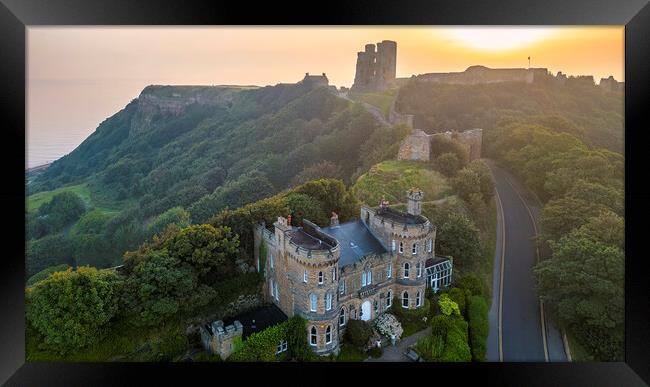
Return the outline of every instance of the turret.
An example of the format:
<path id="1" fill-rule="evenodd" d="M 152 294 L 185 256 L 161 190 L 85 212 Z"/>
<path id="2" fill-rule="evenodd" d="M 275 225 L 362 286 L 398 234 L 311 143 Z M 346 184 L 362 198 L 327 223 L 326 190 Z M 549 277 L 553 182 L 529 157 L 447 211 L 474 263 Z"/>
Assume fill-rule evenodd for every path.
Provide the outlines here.
<path id="1" fill-rule="evenodd" d="M 421 206 L 423 197 L 423 193 L 420 189 L 416 188 L 411 188 L 407 193 L 407 210 L 408 214 L 415 215 L 421 215 Z"/>

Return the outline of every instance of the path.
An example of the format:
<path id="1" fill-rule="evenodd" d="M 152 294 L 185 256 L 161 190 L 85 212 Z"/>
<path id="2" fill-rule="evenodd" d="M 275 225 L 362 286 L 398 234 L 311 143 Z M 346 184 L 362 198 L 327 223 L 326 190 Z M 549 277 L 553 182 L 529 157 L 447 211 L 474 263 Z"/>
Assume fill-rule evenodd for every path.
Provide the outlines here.
<path id="1" fill-rule="evenodd" d="M 408 347 L 416 343 L 420 338 L 430 334 L 431 332 L 431 327 L 427 327 L 426 329 L 415 333 L 401 340 L 394 346 L 389 345 L 389 346 L 383 348 L 383 353 L 381 357 L 377 358 L 371 358 L 365 361 L 372 362 L 396 362 L 404 361 L 408 362 L 413 361 L 403 354 L 408 351 Z"/>

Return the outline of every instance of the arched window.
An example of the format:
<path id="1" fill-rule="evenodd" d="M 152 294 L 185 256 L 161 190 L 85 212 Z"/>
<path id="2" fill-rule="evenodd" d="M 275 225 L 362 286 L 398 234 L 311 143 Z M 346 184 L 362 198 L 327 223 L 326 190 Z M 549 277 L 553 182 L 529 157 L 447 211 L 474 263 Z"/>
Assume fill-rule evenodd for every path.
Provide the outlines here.
<path id="1" fill-rule="evenodd" d="M 303 282 L 306 283 L 308 282 L 308 274 L 307 270 L 304 270 L 303 277 Z"/>
<path id="2" fill-rule="evenodd" d="M 409 304 L 409 296 L 407 291 L 404 291 L 402 297 L 402 307 L 404 308 L 408 308 Z"/>
<path id="3" fill-rule="evenodd" d="M 318 282 L 319 284 L 323 284 L 323 282 L 324 276 L 322 271 L 318 273 Z"/>
<path id="4" fill-rule="evenodd" d="M 393 291 L 389 290 L 386 297 L 386 306 L 387 308 L 391 307 L 392 303 L 392 292 Z"/>
<path id="5" fill-rule="evenodd" d="M 404 278 L 409 278 L 410 265 L 408 262 L 404 264 Z"/>
<path id="6" fill-rule="evenodd" d="M 428 239 L 427 244 L 427 250 L 428 252 L 432 252 L 432 239 Z"/>
<path id="7" fill-rule="evenodd" d="M 310 294 L 310 311 L 315 312 L 317 311 L 317 298 L 316 294 L 312 294 L 314 293 Z"/>
<path id="8" fill-rule="evenodd" d="M 367 283 L 368 285 L 372 284 L 372 272 L 370 269 L 367 273 Z"/>
<path id="9" fill-rule="evenodd" d="M 418 262 L 416 266 L 417 270 L 417 278 L 420 278 L 422 275 L 422 263 L 420 262 Z"/>
<path id="10" fill-rule="evenodd" d="M 332 282 L 333 284 L 336 280 L 336 268 L 332 268 L 331 271 Z"/>
<path id="11" fill-rule="evenodd" d="M 312 346 L 316 346 L 317 344 L 317 331 L 315 327 L 313 325 L 310 332 L 310 343 Z"/>
<path id="12" fill-rule="evenodd" d="M 419 307 L 421 306 L 421 293 L 419 290 L 416 294 L 416 306 Z"/>
<path id="13" fill-rule="evenodd" d="M 361 285 L 362 287 L 367 285 L 367 275 L 365 271 L 363 272 L 362 273 Z"/>
<path id="14" fill-rule="evenodd" d="M 346 322 L 345 308 L 343 306 L 340 311 L 339 318 L 339 324 L 340 326 L 344 326 Z"/>
<path id="15" fill-rule="evenodd" d="M 401 255 L 404 251 L 403 241 L 402 243 L 400 240 L 399 245 L 399 252 Z"/>
<path id="16" fill-rule="evenodd" d="M 389 264 L 387 267 L 387 278 L 391 278 L 392 276 L 392 264 Z"/>
<path id="17" fill-rule="evenodd" d="M 330 344 L 332 341 L 332 339 L 331 326 L 328 325 L 326 329 L 325 336 L 325 338 L 326 344 Z"/>
<path id="18" fill-rule="evenodd" d="M 417 242 L 414 242 L 412 246 L 412 253 L 413 255 L 417 254 L 418 248 Z"/>
<path id="19" fill-rule="evenodd" d="M 329 311 L 332 307 L 332 294 L 328 292 L 326 295 L 326 307 L 325 309 Z"/>

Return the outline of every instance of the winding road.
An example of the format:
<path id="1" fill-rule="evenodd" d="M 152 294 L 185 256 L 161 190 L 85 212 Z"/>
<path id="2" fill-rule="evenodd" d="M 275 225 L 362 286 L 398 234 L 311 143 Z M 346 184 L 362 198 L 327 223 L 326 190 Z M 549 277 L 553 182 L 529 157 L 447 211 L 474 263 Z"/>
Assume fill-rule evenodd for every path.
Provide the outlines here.
<path id="1" fill-rule="evenodd" d="M 537 233 L 535 222 L 539 214 L 539 207 L 533 197 L 516 181 L 515 177 L 490 161 L 485 160 L 494 175 L 497 206 L 497 239 L 494 264 L 492 301 L 489 313 L 489 333 L 487 347 L 487 361 L 536 362 L 564 362 L 568 360 L 561 334 L 545 313 L 536 291 L 532 268 L 538 260 L 539 253 L 534 239 Z"/>

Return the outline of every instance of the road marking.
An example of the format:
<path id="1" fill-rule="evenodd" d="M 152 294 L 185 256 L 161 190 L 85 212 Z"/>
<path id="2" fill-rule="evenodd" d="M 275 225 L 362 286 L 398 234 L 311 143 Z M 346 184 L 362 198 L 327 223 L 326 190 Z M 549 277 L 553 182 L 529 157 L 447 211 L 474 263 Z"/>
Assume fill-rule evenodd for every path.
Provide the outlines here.
<path id="1" fill-rule="evenodd" d="M 502 220 L 501 225 L 501 236 L 502 242 L 501 249 L 499 291 L 498 321 L 498 339 L 499 361 L 503 362 L 502 330 L 502 311 L 503 289 L 504 267 L 505 245 L 505 219 L 503 211 L 502 203 L 495 184 L 495 190 L 496 196 L 500 211 L 499 212 Z"/>
<path id="2" fill-rule="evenodd" d="M 546 328 L 543 303 L 539 298 L 540 314 L 540 318 L 542 333 L 544 354 L 546 362 L 549 362 L 548 350 L 546 332 Z M 534 228 L 535 235 L 537 238 L 538 233 L 535 220 L 528 206 L 523 198 L 504 173 L 504 178 L 506 181 L 512 188 L 519 198 L 526 209 L 528 213 Z M 536 260 L 539 264 L 539 251 L 537 241 L 535 241 Z"/>

